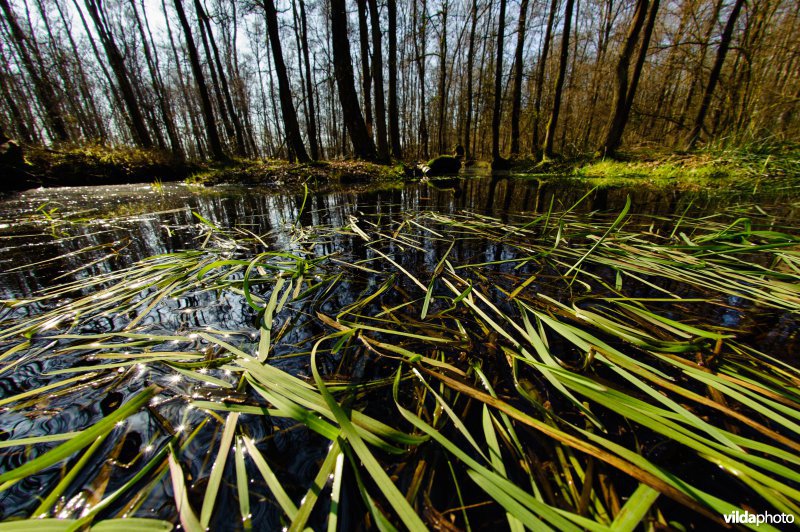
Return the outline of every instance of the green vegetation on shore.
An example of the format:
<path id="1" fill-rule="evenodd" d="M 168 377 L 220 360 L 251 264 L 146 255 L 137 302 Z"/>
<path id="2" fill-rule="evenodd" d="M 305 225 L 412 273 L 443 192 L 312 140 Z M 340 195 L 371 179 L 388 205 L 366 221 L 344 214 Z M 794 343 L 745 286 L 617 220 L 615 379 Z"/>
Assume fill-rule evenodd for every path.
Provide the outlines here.
<path id="1" fill-rule="evenodd" d="M 3 186 L 7 189 L 20 189 L 43 186 L 98 185 L 142 182 L 187 180 L 191 183 L 209 185 L 229 183 L 295 189 L 305 183 L 322 185 L 355 184 L 396 181 L 413 174 L 411 162 L 386 165 L 357 160 L 339 160 L 304 163 L 293 163 L 277 159 L 232 159 L 225 162 L 201 163 L 174 160 L 162 152 L 128 148 L 113 148 L 92 145 L 58 150 L 34 148 L 25 150 L 25 166 L 17 171 L 22 175 L 16 183 L 8 179 Z M 710 148 L 689 152 L 643 149 L 620 153 L 617 159 L 584 157 L 549 161 L 543 163 L 522 159 L 515 162 L 511 170 L 511 175 L 558 176 L 588 181 L 591 185 L 603 187 L 644 186 L 658 188 L 701 189 L 706 188 L 762 190 L 789 186 L 800 174 L 800 148 L 792 143 L 758 148 Z"/>

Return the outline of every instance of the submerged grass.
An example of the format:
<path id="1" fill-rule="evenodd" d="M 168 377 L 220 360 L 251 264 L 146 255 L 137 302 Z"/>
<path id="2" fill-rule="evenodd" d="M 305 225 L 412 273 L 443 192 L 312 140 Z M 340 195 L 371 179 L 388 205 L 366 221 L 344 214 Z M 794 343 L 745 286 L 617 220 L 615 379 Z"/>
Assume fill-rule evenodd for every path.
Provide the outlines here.
<path id="1" fill-rule="evenodd" d="M 154 528 L 180 522 L 184 528 L 341 527 L 480 529 L 491 525 L 513 529 L 607 530 L 723 524 L 723 515 L 739 510 L 800 515 L 800 370 L 786 353 L 765 353 L 747 332 L 760 315 L 796 321 L 800 307 L 800 233 L 754 208 L 731 216 L 638 218 L 626 210 L 610 217 L 566 211 L 501 219 L 470 213 L 407 212 L 395 217 L 352 215 L 346 227 L 288 227 L 293 243 L 285 250 L 268 250 L 258 235 L 204 221 L 199 248 L 152 257 L 120 271 L 55 287 L 27 301 L 8 301 L 0 326 L 0 373 L 9 373 L 36 359 L 68 361 L 38 377 L 32 388 L 1 399 L 4 415 L 58 418 L 59 410 L 41 406 L 76 401 L 91 387 L 118 399 L 113 410 L 68 428 L 74 433 L 47 436 L 58 445 L 39 442 L 41 434 L 7 434 L 0 495 L 10 501 L 33 480 L 41 484 L 42 503 L 22 504 L 3 518 L 56 517 L 61 519 L 10 521 L 0 527 L 115 527 L 117 517 L 147 515 L 146 507 L 161 507 Z M 220 330 L 210 323 L 164 331 L 154 318 L 178 297 L 233 296 L 254 318 L 250 330 Z M 301 486 L 282 462 L 274 440 L 290 431 L 304 431 L 327 443 Z M 146 435 L 128 468 L 119 465 L 134 430 Z M 284 363 L 300 357 L 309 364 L 306 371 Z M 14 457 L 34 457 L 12 468 Z"/>

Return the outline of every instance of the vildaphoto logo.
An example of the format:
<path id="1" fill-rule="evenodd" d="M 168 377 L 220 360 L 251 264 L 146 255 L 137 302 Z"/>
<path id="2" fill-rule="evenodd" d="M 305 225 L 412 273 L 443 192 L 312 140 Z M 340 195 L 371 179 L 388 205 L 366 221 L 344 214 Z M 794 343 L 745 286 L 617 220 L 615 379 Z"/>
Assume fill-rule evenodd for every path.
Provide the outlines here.
<path id="1" fill-rule="evenodd" d="M 777 513 L 773 514 L 765 512 L 763 513 L 752 513 L 748 511 L 735 511 L 728 514 L 723 515 L 724 519 L 727 524 L 753 524 L 757 525 L 764 524 L 782 524 L 786 523 L 791 524 L 795 522 L 795 517 L 793 514 Z"/>

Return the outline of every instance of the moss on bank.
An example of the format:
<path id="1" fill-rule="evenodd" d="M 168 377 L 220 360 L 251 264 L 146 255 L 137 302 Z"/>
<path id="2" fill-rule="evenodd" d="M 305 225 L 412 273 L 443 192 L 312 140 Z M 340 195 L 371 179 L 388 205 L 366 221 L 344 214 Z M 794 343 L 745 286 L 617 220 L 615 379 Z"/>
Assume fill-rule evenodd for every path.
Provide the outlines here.
<path id="1" fill-rule="evenodd" d="M 306 163 L 289 163 L 283 160 L 238 160 L 223 164 L 206 166 L 189 177 L 191 183 L 207 185 L 226 184 L 247 184 L 265 186 L 277 189 L 289 190 L 299 188 L 304 184 L 315 185 L 357 184 L 363 183 L 393 181 L 401 179 L 406 175 L 405 167 L 401 164 L 391 166 L 362 161 L 348 160 L 323 161 Z"/>
<path id="2" fill-rule="evenodd" d="M 672 152 L 641 149 L 620 153 L 616 159 L 577 158 L 571 160 L 551 161 L 536 163 L 530 160 L 521 160 L 516 162 L 513 172 L 528 175 L 557 175 L 577 178 L 599 187 L 642 186 L 659 188 L 672 187 L 688 190 L 714 187 L 732 189 L 751 189 L 776 188 L 800 185 L 800 146 L 782 145 L 761 149 L 709 149 L 692 152 Z"/>
<path id="3" fill-rule="evenodd" d="M 196 165 L 176 160 L 164 152 L 131 148 L 112 148 L 96 145 L 88 145 L 80 147 L 51 149 L 36 147 L 25 148 L 25 164 L 18 173 L 16 182 L 7 183 L 6 188 L 26 188 L 42 186 L 100 185 L 159 181 L 173 181 L 185 179 L 195 169 Z"/>

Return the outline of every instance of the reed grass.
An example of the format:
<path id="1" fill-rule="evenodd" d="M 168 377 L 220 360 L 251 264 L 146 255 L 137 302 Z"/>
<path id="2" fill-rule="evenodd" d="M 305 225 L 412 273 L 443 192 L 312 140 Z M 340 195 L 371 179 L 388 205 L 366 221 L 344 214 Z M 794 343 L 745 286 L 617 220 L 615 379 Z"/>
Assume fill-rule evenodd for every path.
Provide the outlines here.
<path id="1" fill-rule="evenodd" d="M 722 515 L 741 509 L 800 515 L 800 373 L 793 359 L 762 351 L 748 334 L 749 321 L 767 313 L 796 319 L 800 307 L 800 232 L 755 207 L 713 217 L 638 218 L 626 209 L 612 216 L 579 214 L 576 209 L 516 215 L 504 220 L 474 213 L 407 212 L 396 217 L 352 215 L 346 227 L 287 227 L 294 239 L 290 250 L 266 250 L 260 236 L 200 219 L 204 228 L 198 249 L 157 256 L 103 276 L 55 286 L 26 301 L 5 301 L 8 310 L 0 326 L 0 375 L 35 357 L 73 356 L 79 363 L 46 374 L 46 383 L 0 400 L 3 411 L 45 417 L 39 406 L 54 398 L 80 401 L 82 391 L 94 383 L 107 391 L 124 390 L 127 398 L 116 410 L 68 434 L 22 436 L 2 442 L 2 453 L 34 452 L 35 458 L 0 474 L 0 497 L 16 483 L 50 472 L 40 503 L 28 520 L 0 522 L 0 530 L 73 528 L 94 523 L 98 529 L 137 526 L 166 529 L 169 521 L 131 521 L 158 486 L 172 486 L 169 520 L 193 531 L 209 527 L 260 528 L 251 512 L 264 497 L 272 502 L 286 528 L 362 526 L 381 530 L 497 526 L 511 529 L 610 530 L 723 524 Z M 149 319 L 171 299 L 193 294 L 233 295 L 256 316 L 252 330 L 161 330 Z M 136 474 L 78 511 L 64 504 L 103 471 L 86 467 L 94 457 L 111 457 L 128 421 L 144 417 L 159 428 L 150 454 L 139 461 Z M 270 448 L 271 435 L 254 437 L 253 419 L 311 433 L 330 442 L 311 483 L 299 490 L 285 488 L 287 474 Z M 308 361 L 309 375 L 294 374 L 282 368 L 278 347 Z M 187 448 L 203 431 L 213 431 L 203 464 Z M 312 250 L 353 248 L 364 245 L 366 260 Z M 241 525 L 234 525 L 221 509 L 224 500 L 236 499 Z M 99 333 L 85 333 L 88 325 L 112 318 L 115 328 Z M 350 293 L 349 303 L 329 312 L 333 294 Z M 189 404 L 179 419 L 163 405 L 175 401 Z M 205 479 L 201 501 L 190 497 L 190 484 Z M 734 325 L 719 318 L 728 311 L 738 316 Z M 143 386 L 145 372 L 153 373 L 153 384 Z M 123 475 L 115 465 L 104 475 Z"/>

